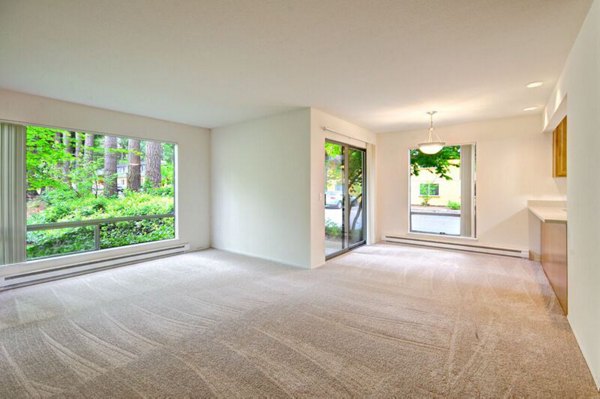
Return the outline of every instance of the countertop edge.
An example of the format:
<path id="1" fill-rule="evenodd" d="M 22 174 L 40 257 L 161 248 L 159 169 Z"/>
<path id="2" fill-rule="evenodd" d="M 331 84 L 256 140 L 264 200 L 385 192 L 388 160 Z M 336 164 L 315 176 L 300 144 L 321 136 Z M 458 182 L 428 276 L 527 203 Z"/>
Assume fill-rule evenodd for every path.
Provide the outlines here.
<path id="1" fill-rule="evenodd" d="M 528 207 L 530 212 L 543 222 L 567 223 L 568 219 L 567 217 L 567 213 L 560 208 L 556 207 L 549 207 L 533 206 Z"/>

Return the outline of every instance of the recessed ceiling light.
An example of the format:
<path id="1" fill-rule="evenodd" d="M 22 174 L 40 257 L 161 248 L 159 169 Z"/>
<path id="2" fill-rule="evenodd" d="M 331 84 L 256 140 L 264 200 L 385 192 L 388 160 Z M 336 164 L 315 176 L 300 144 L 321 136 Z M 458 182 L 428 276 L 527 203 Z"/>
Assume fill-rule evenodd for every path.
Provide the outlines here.
<path id="1" fill-rule="evenodd" d="M 543 83 L 542 81 L 534 81 L 536 82 L 532 82 L 526 85 L 527 88 L 535 88 L 540 87 L 544 84 Z"/>
<path id="2" fill-rule="evenodd" d="M 538 107 L 537 106 L 533 106 L 531 107 L 527 107 L 522 110 L 524 111 L 533 111 L 538 109 Z"/>

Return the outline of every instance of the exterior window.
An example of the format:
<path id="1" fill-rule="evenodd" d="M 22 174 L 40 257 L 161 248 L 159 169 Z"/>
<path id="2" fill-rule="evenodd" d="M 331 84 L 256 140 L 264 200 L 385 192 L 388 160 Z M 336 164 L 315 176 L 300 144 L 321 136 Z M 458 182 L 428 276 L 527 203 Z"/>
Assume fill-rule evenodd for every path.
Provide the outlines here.
<path id="1" fill-rule="evenodd" d="M 410 202 L 409 207 L 410 217 L 409 226 L 410 232 L 419 233 L 457 236 L 464 237 L 476 237 L 476 189 L 476 151 L 474 144 L 445 146 L 437 154 L 426 154 L 417 149 L 409 149 L 410 169 L 409 173 L 410 183 Z"/>
<path id="2" fill-rule="evenodd" d="M 175 184 L 176 144 L 106 135 L 96 133 L 64 130 L 33 126 L 26 127 L 26 213 L 27 217 L 26 234 L 26 260 L 111 248 L 175 238 Z"/>
<path id="3" fill-rule="evenodd" d="M 433 183 L 421 183 L 420 186 L 420 196 L 424 197 L 431 196 L 439 196 L 439 184 Z"/>

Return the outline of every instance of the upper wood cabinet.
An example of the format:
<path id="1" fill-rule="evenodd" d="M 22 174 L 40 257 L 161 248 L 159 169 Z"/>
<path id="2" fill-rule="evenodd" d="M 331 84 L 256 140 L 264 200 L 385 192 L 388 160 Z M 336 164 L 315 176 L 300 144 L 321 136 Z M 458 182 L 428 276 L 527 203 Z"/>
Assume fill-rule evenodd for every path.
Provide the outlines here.
<path id="1" fill-rule="evenodd" d="M 567 118 L 566 115 L 553 132 L 553 177 L 567 177 Z"/>

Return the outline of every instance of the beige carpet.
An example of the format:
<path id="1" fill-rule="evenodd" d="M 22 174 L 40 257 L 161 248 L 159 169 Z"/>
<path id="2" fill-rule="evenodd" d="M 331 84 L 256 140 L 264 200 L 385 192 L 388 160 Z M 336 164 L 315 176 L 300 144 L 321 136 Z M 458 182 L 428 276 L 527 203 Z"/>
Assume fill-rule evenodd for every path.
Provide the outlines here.
<path id="1" fill-rule="evenodd" d="M 40 397 L 98 398 L 263 397 L 541 397 L 599 397 L 576 342 L 539 265 L 525 260 L 394 245 L 366 246 L 313 271 L 289 268 L 277 264 L 213 250 L 189 254 L 0 293 L 0 398 Z"/>

